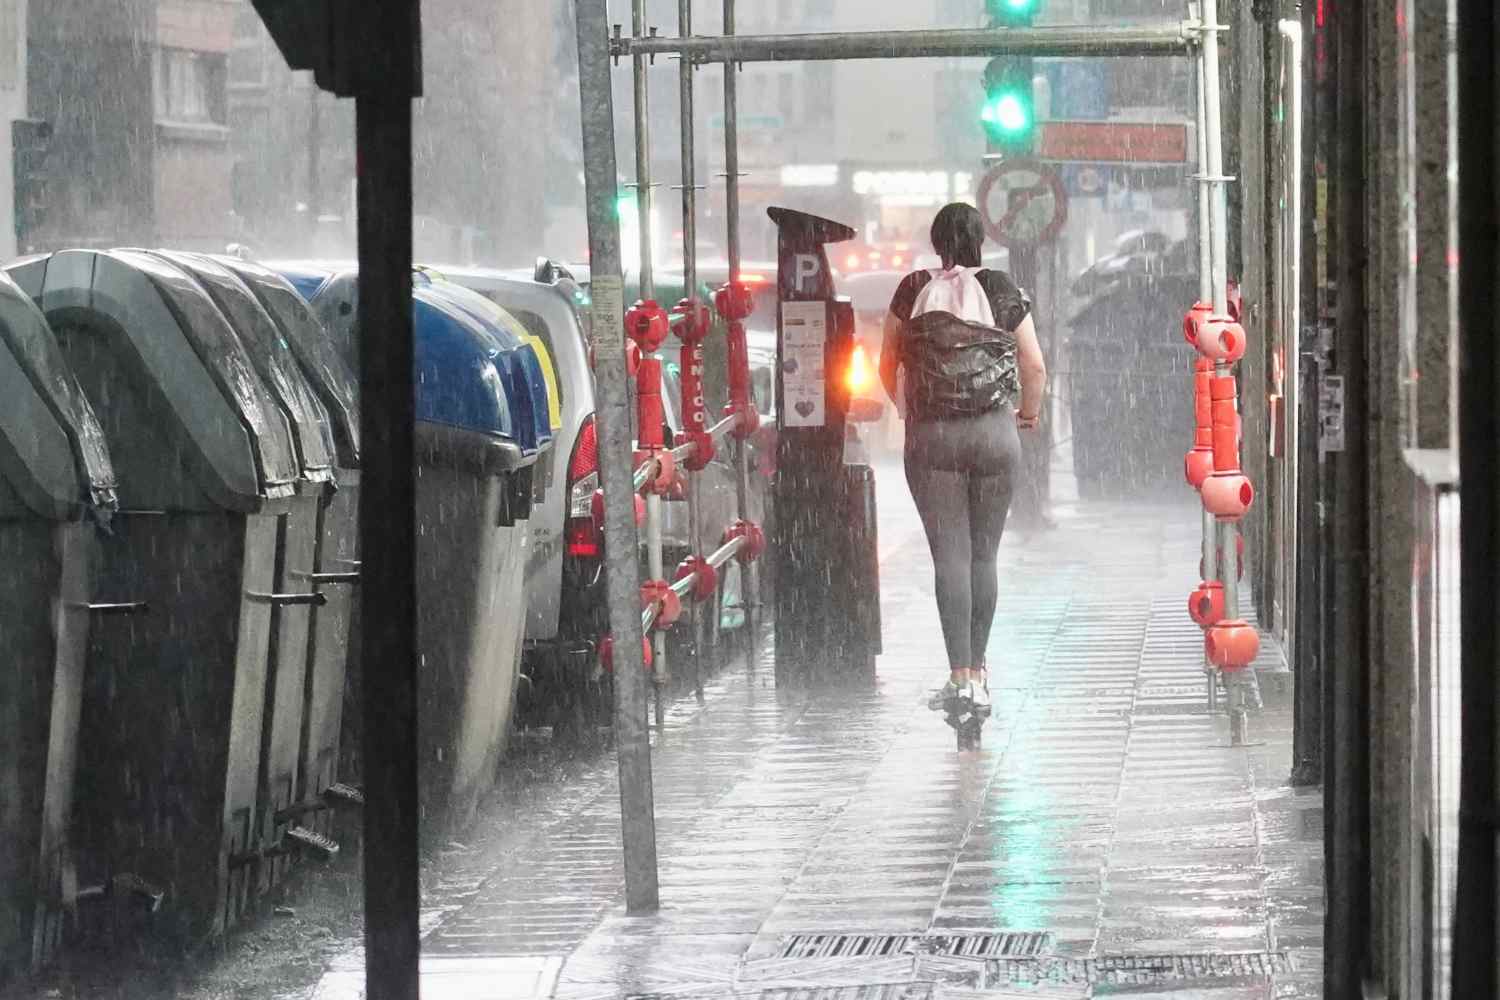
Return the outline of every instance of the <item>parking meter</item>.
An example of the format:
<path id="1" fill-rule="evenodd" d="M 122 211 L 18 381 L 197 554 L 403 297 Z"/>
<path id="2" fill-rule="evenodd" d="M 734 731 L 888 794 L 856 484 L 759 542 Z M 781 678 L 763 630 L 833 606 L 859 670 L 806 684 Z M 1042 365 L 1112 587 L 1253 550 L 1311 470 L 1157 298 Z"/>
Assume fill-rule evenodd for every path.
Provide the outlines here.
<path id="1" fill-rule="evenodd" d="M 873 472 L 866 463 L 849 464 L 853 394 L 847 374 L 856 357 L 852 304 L 837 297 L 825 246 L 852 239 L 855 231 L 844 224 L 788 209 L 771 208 L 768 213 L 778 228 L 778 322 L 776 386 L 777 452 L 771 554 L 775 561 L 776 671 L 778 685 L 871 674 L 880 646 L 879 588 Z"/>

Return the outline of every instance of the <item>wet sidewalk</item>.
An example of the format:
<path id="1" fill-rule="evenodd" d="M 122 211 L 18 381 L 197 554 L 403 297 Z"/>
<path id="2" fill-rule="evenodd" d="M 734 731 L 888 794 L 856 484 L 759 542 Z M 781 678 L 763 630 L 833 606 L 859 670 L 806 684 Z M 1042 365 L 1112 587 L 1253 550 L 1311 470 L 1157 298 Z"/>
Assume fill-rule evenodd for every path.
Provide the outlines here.
<path id="1" fill-rule="evenodd" d="M 843 998 L 1172 996 L 1223 999 L 1319 996 L 1322 922 L 1320 799 L 1289 788 L 1290 712 L 1266 683 L 1268 708 L 1251 723 L 1255 747 L 1229 748 L 1227 719 L 1206 713 L 1198 631 L 1184 614 L 1185 595 L 1196 582 L 1198 516 L 1194 506 L 1088 505 L 1063 509 L 1058 530 L 1003 545 L 1001 607 L 989 651 L 995 712 L 979 753 L 956 754 L 953 734 L 924 702 L 943 675 L 929 557 L 896 470 L 882 469 L 881 512 L 886 650 L 874 690 L 787 695 L 772 689 L 770 664 L 732 669 L 710 684 L 703 707 L 689 697 L 671 710 L 654 752 L 662 908 L 654 917 L 627 917 L 623 909 L 617 790 L 612 759 L 602 759 L 530 799 L 487 843 L 455 845 L 426 890 L 424 996 L 604 1000 L 640 996 L 804 996 L 813 991 Z M 331 999 L 361 995 L 359 953 L 350 953 L 303 996 Z"/>

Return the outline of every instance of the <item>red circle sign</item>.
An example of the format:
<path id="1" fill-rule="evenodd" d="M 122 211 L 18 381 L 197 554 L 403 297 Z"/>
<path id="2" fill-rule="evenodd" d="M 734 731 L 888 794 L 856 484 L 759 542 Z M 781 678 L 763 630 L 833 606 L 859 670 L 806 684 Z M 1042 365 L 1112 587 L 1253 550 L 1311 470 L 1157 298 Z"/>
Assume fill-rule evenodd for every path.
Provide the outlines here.
<path id="1" fill-rule="evenodd" d="M 978 206 L 984 219 L 987 233 L 994 241 L 1008 246 L 1027 247 L 1049 242 L 1056 238 L 1067 218 L 1066 192 L 1057 173 L 1051 168 L 1029 160 L 1008 160 L 991 169 L 983 179 L 977 193 Z"/>

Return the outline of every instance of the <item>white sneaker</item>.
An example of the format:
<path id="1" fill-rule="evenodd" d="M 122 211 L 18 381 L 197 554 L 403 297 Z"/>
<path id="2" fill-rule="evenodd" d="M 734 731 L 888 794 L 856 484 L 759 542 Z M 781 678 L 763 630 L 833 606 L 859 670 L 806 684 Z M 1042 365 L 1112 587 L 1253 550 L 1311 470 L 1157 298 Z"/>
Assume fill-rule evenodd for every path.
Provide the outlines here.
<path id="1" fill-rule="evenodd" d="M 965 688 L 964 696 L 969 703 L 976 716 L 987 717 L 991 714 L 992 709 L 990 697 L 986 681 L 975 682 L 971 681 Z"/>
<path id="2" fill-rule="evenodd" d="M 931 694 L 928 701 L 929 709 L 935 711 L 946 711 L 964 696 L 959 686 L 954 684 L 950 678 L 942 687 Z"/>

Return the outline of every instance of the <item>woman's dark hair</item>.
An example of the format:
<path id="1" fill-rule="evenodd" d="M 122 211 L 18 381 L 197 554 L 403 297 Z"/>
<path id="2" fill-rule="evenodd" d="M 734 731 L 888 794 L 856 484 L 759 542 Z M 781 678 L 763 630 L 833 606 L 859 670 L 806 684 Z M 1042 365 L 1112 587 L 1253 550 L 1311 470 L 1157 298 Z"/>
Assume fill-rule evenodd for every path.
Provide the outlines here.
<path id="1" fill-rule="evenodd" d="M 980 212 L 973 206 L 962 203 L 951 203 L 940 210 L 934 220 L 930 233 L 932 245 L 940 257 L 944 268 L 951 268 L 956 266 L 979 267 L 982 262 L 982 247 L 985 237 L 985 228 Z"/>

